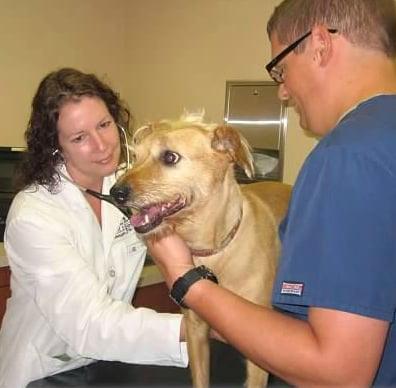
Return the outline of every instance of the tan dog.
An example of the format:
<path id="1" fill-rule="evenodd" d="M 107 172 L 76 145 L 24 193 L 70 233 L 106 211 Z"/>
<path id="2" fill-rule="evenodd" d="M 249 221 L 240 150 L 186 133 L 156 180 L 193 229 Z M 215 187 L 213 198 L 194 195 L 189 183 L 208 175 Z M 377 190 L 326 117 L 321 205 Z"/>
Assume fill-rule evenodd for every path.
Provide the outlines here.
<path id="1" fill-rule="evenodd" d="M 147 239 L 175 230 L 190 246 L 196 266 L 202 264 L 212 269 L 218 278 L 220 285 L 260 305 L 270 306 L 270 297 L 279 249 L 277 233 L 278 225 L 286 210 L 290 193 L 290 186 L 273 182 L 238 185 L 234 176 L 234 164 L 241 166 L 249 177 L 253 174 L 252 157 L 246 142 L 237 131 L 229 127 L 204 124 L 198 120 L 182 119 L 176 122 L 162 122 L 144 127 L 137 131 L 133 140 L 134 166 L 119 181 L 112 191 L 114 197 L 127 206 L 134 204 L 142 208 L 141 212 L 132 216 L 131 220 L 137 232 L 142 234 Z M 194 386 L 201 388 L 209 386 L 209 327 L 192 311 L 187 309 L 183 311 L 186 317 L 187 337 L 190 365 Z M 264 387 L 268 374 L 249 361 L 247 365 L 247 387 Z"/>

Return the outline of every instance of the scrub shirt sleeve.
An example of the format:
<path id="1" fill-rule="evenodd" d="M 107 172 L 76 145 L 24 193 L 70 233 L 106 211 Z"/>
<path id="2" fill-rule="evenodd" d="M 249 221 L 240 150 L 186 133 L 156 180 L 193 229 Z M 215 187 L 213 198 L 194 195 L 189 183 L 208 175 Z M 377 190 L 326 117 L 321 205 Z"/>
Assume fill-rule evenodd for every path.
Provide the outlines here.
<path id="1" fill-rule="evenodd" d="M 282 227 L 282 254 L 274 289 L 273 300 L 276 307 L 306 316 L 308 306 L 336 309 L 384 320 L 392 321 L 396 304 L 396 288 L 395 284 L 396 264 L 396 247 L 394 235 L 396 228 L 396 218 L 394 202 L 396 197 L 394 178 L 380 161 L 341 146 L 322 148 L 310 156 L 301 172 L 294 191 L 287 218 Z"/>

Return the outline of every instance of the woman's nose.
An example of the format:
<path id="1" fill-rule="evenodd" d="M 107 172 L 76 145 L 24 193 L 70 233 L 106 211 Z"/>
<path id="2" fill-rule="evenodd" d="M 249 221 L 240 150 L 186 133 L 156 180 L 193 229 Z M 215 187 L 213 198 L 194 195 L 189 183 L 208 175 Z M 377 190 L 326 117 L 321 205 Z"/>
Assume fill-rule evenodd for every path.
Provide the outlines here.
<path id="1" fill-rule="evenodd" d="M 106 145 L 106 143 L 99 133 L 95 132 L 94 132 L 91 137 L 93 145 L 95 146 L 95 148 L 101 151 L 105 149 Z"/>

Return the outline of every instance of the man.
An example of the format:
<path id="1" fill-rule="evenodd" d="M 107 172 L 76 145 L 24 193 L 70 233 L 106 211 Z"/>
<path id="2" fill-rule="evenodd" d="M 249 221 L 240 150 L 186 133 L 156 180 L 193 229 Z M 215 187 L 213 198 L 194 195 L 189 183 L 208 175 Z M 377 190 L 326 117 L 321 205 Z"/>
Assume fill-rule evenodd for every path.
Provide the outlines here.
<path id="1" fill-rule="evenodd" d="M 262 308 L 244 300 L 208 280 L 197 281 L 184 291 L 183 302 L 206 320 L 217 332 L 254 362 L 293 385 L 388 386 L 396 384 L 396 337 L 394 321 L 396 305 L 396 120 L 396 76 L 394 60 L 396 55 L 396 16 L 394 0 L 285 0 L 275 10 L 267 26 L 274 58 L 267 66 L 270 75 L 279 85 L 279 97 L 289 101 L 300 116 L 300 125 L 323 138 L 307 159 L 296 182 L 288 213 L 280 229 L 282 253 L 273 292 L 274 310 Z M 188 247 L 177 236 L 173 235 L 152 244 L 149 248 L 163 272 L 169 287 L 193 267 Z"/>

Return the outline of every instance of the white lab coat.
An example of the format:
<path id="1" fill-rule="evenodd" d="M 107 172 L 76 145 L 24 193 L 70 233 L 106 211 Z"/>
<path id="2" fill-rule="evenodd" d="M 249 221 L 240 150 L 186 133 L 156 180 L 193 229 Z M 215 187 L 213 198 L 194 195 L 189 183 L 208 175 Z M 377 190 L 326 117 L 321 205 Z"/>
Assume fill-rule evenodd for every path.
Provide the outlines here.
<path id="1" fill-rule="evenodd" d="M 17 194 L 9 211 L 5 236 L 5 247 L 11 270 L 11 297 L 7 303 L 7 308 L 0 333 L 0 388 L 23 388 L 31 381 L 50 375 L 89 364 L 95 360 L 116 360 L 129 363 L 186 366 L 188 361 L 185 343 L 179 344 L 180 314 L 160 314 L 145 308 L 134 309 L 130 304 L 143 266 L 146 250 L 127 220 L 118 209 L 102 201 L 102 229 L 80 190 L 69 182 L 63 179 L 61 189 L 57 194 L 51 194 L 41 186 L 37 191 L 26 190 Z M 114 176 L 104 180 L 103 192 L 107 194 L 114 181 Z"/>

